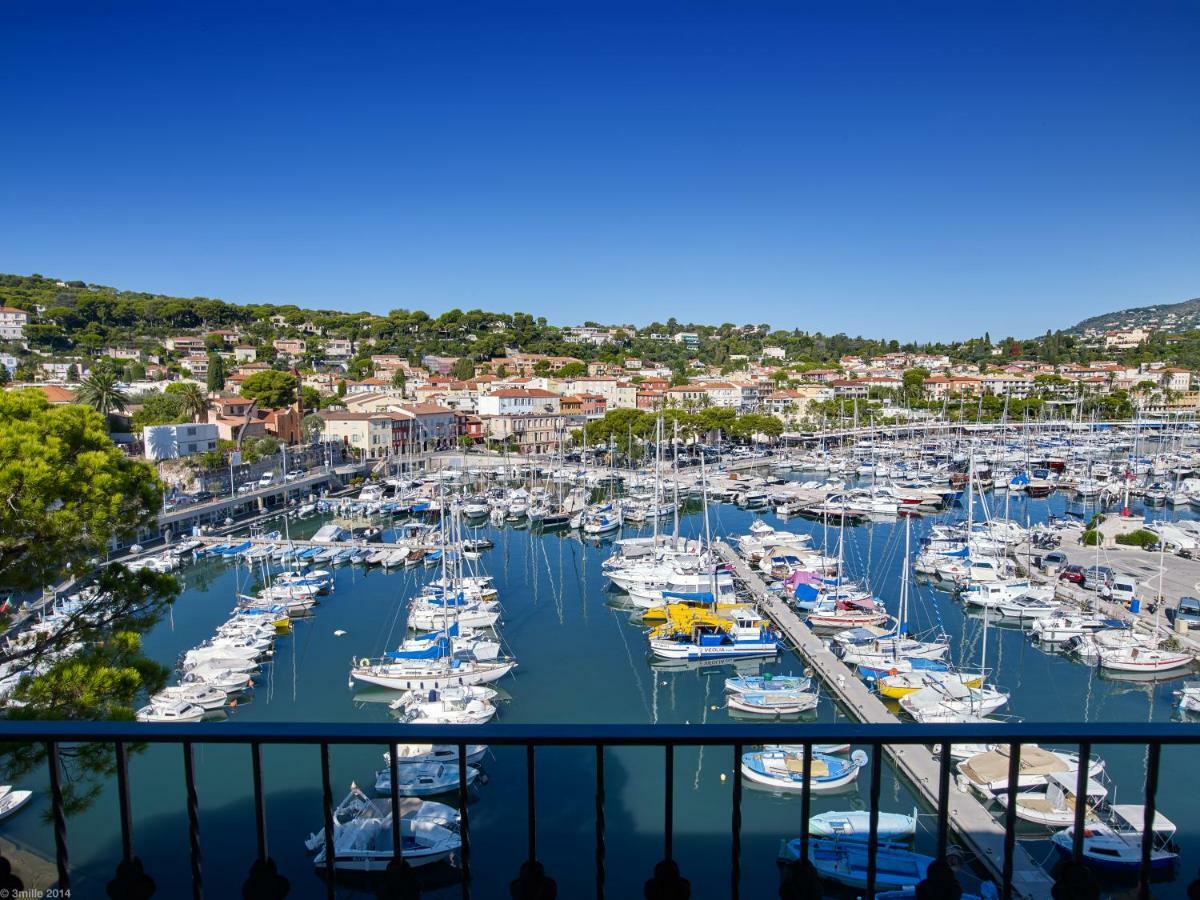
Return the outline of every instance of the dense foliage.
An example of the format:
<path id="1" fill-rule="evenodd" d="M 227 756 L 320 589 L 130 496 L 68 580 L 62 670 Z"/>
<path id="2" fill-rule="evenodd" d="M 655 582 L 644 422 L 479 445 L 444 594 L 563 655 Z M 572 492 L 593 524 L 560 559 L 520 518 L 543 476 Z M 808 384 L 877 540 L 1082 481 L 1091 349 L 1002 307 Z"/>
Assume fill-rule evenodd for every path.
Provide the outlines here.
<path id="1" fill-rule="evenodd" d="M 132 539 L 139 528 L 153 524 L 161 503 L 162 487 L 149 465 L 126 458 L 109 439 L 103 415 L 83 405 L 50 406 L 38 390 L 0 392 L 0 490 L 6 501 L 0 508 L 0 584 L 9 590 L 39 590 L 67 576 L 83 575 L 102 559 L 112 538 Z M 79 609 L 62 628 L 31 642 L 20 642 L 8 657 L 15 672 L 26 673 L 13 694 L 17 702 L 6 713 L 20 719 L 74 719 L 131 718 L 138 695 L 160 687 L 168 673 L 142 653 L 141 636 L 161 615 L 178 590 L 173 578 L 147 571 L 131 572 L 120 565 L 102 568 Z M 111 748 L 84 745 L 64 751 L 69 809 L 85 805 L 97 788 L 93 778 L 111 772 Z M 16 777 L 42 763 L 42 748 L 28 745 L 5 745 L 0 748 L 9 777 Z"/>

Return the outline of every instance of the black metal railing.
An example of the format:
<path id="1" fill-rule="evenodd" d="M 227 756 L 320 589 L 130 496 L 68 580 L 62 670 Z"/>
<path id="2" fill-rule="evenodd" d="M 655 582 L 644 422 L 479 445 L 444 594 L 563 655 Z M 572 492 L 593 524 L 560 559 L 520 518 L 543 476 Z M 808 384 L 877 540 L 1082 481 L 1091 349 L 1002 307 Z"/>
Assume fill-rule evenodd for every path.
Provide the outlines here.
<path id="1" fill-rule="evenodd" d="M 870 748 L 868 863 L 865 897 L 876 893 L 882 758 L 889 747 L 936 745 L 937 787 L 915 786 L 936 811 L 936 856 L 945 857 L 950 839 L 951 744 L 986 742 L 1009 746 L 1008 795 L 1017 795 L 1022 744 L 1075 745 L 1079 752 L 1076 798 L 1088 797 L 1089 760 L 1095 745 L 1145 746 L 1144 816 L 1138 884 L 1140 897 L 1150 897 L 1151 858 L 1162 746 L 1200 744 L 1200 730 L 1186 724 L 1004 724 L 987 726 L 886 724 L 882 725 L 776 723 L 760 725 L 582 725 L 397 726 L 392 724 L 228 723 L 217 726 L 95 722 L 0 722 L 0 741 L 46 744 L 59 889 L 71 888 L 68 826 L 61 780 L 61 746 L 98 742 L 115 747 L 123 871 L 140 870 L 134 851 L 127 748 L 130 743 L 179 744 L 183 752 L 192 896 L 202 898 L 204 885 L 193 749 L 196 744 L 243 744 L 250 747 L 257 849 L 249 880 L 278 878 L 269 855 L 261 754 L 263 745 L 311 745 L 320 749 L 327 892 L 331 899 L 335 892 L 334 808 L 330 777 L 330 747 L 345 745 L 393 746 L 397 743 L 454 745 L 458 748 L 461 888 L 464 900 L 471 897 L 471 834 L 468 808 L 467 745 L 483 742 L 498 747 L 525 747 L 528 865 L 521 868 L 523 876 L 537 867 L 536 754 L 540 747 L 594 747 L 595 753 L 595 889 L 598 900 L 605 898 L 605 750 L 611 747 L 660 747 L 664 749 L 663 857 L 654 874 L 670 897 L 671 879 L 681 878 L 674 863 L 674 750 L 686 746 L 723 746 L 731 748 L 734 773 L 730 830 L 731 878 L 728 896 L 740 896 L 742 811 L 741 756 L 745 745 L 789 743 L 801 745 L 807 760 L 816 744 L 848 743 Z M 999 826 L 1004 829 L 1002 860 L 985 859 L 1004 899 L 1032 893 L 1027 877 L 1014 887 L 1016 804 L 1009 801 Z M 800 795 L 800 860 L 809 858 L 811 789 L 806 778 Z M 1083 862 L 1087 802 L 1074 804 L 1073 862 Z M 390 767 L 393 822 L 401 821 L 397 753 L 392 752 Z M 392 828 L 393 856 L 401 859 L 400 828 Z"/>

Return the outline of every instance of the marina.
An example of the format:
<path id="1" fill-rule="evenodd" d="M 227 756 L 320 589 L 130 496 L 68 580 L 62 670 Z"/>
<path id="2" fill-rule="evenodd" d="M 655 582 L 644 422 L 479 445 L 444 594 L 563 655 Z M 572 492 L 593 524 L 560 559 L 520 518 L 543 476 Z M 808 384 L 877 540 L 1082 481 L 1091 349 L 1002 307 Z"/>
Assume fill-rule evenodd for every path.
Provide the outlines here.
<path id="1" fill-rule="evenodd" d="M 814 629 L 812 622 L 892 621 L 903 615 L 915 637 L 905 653 L 937 648 L 925 634 L 940 633 L 954 662 L 1002 685 L 1011 719 L 1053 721 L 1069 701 L 1087 722 L 1188 719 L 1176 706 L 1188 671 L 1149 680 L 1120 678 L 1031 639 L 1031 629 L 972 605 L 962 585 L 923 575 L 916 561 L 946 527 L 973 515 L 961 498 L 925 479 L 918 517 L 875 513 L 856 520 L 832 514 L 785 517 L 776 511 L 790 499 L 871 494 L 897 474 L 858 474 L 862 450 L 832 459 L 855 470 L 833 485 L 829 471 L 804 470 L 805 457 L 757 459 L 754 469 L 712 474 L 660 465 L 614 474 L 594 465 L 556 483 L 554 467 L 502 476 L 452 471 L 403 488 L 434 499 L 462 497 L 419 517 L 383 508 L 387 491 L 331 498 L 303 516 L 256 517 L 253 535 L 232 527 L 172 544 L 184 592 L 166 620 L 147 637 L 147 651 L 184 675 L 215 654 L 237 702 L 213 703 L 190 728 L 221 730 L 223 721 L 394 723 L 400 740 L 406 723 L 476 721 L 481 749 L 470 767 L 469 804 L 474 864 L 505 873 L 524 850 L 502 822 L 525 802 L 524 761 L 512 747 L 485 747 L 491 723 L 660 723 L 772 722 L 794 741 L 805 722 L 895 724 L 904 710 L 853 671 L 833 624 Z M 853 748 L 830 748 L 813 777 L 813 814 L 829 817 L 863 808 L 877 789 L 885 817 L 918 809 L 912 849 L 932 856 L 937 842 L 938 755 L 929 745 L 888 746 L 875 788 L 871 761 Z M 611 891 L 636 890 L 659 855 L 661 770 L 637 748 L 611 748 L 606 767 L 610 795 L 607 880 Z M 738 768 L 700 748 L 682 747 L 675 752 L 675 818 L 696 830 L 677 859 L 692 882 L 726 882 L 721 855 L 703 852 L 705 827 L 720 841 Z M 741 882 L 746 892 L 772 892 L 780 843 L 795 839 L 799 797 L 769 784 L 810 770 L 787 750 L 764 761 L 766 782 L 744 792 Z M 315 865 L 303 842 L 314 831 L 312 757 L 300 748 L 270 747 L 265 756 L 274 857 L 293 875 Z M 1074 544 L 1090 514 L 1060 488 L 1042 499 L 977 488 L 979 502 L 1028 524 L 1005 556 L 1018 563 L 1049 551 L 1032 545 L 1053 532 L 1070 560 L 1097 552 Z M 676 613 L 661 616 L 662 602 L 702 602 L 706 590 L 725 607 L 746 609 L 745 635 L 729 646 L 756 645 L 740 660 L 686 632 L 699 651 L 711 645 L 717 657 L 660 655 L 647 629 L 675 629 Z M 970 869 L 968 888 L 1004 874 L 1003 806 L 962 787 L 955 773 L 946 800 L 951 839 Z M 680 495 L 664 512 L 598 537 L 514 518 L 510 506 L 568 494 L 587 482 L 588 500 L 624 511 Z M 572 842 L 591 839 L 586 820 L 570 803 L 539 808 L 539 857 L 563 887 L 584 891 L 590 877 L 570 864 Z M 711 545 L 716 565 L 643 588 L 614 565 L 621 556 L 668 544 L 687 554 Z M 517 662 L 496 678 L 443 695 L 440 671 L 423 660 L 441 641 Z M 1013 888 L 1020 896 L 1047 896 L 1057 854 L 1050 830 L 1021 832 L 1013 857 Z M 178 778 L 177 756 L 152 746 L 132 764 L 136 823 L 155 822 L 170 806 L 149 784 Z M 340 798 L 352 783 L 383 797 L 390 785 L 376 751 L 342 747 L 331 754 L 332 785 Z M 538 753 L 538 796 L 569 796 L 595 763 L 578 750 L 546 748 Z M 1153 634 L 1154 616 L 1053 578 L 1034 565 L 1027 590 L 1045 586 L 1054 602 L 1103 602 L 1105 618 L 1137 619 L 1142 636 Z M 250 788 L 244 779 L 222 776 L 235 765 L 236 748 L 211 746 L 196 761 L 205 796 L 232 802 Z M 236 599 L 267 595 L 298 606 L 279 633 L 231 627 Z M 110 848 L 89 844 L 88 833 L 101 833 L 102 804 L 71 821 L 79 883 L 111 876 L 100 863 Z M 1131 747 L 1104 747 L 1108 796 L 1125 803 L 1139 799 L 1141 759 Z M 455 851 L 441 859 L 435 842 L 422 872 L 431 896 L 457 896 Z M 450 618 L 497 602 L 494 632 L 450 634 Z M 204 829 L 206 853 L 237 853 L 235 836 L 253 825 L 244 819 Z M 1164 800 L 1186 867 L 1200 821 Z M 1101 548 L 1103 562 L 1147 566 L 1143 584 L 1159 573 L 1158 553 Z M 457 809 L 457 775 L 430 761 L 433 797 Z M 25 844 L 48 847 L 37 816 L 26 811 L 6 824 Z M 432 564 L 390 566 L 369 563 L 372 553 L 410 551 L 418 545 Z M 1169 608 L 1188 577 L 1173 567 L 1193 561 L 1168 555 L 1162 581 Z M 1147 506 L 1133 499 L 1135 514 L 1187 524 L 1191 511 Z M 353 678 L 403 664 L 401 690 Z M 154 860 L 159 829 L 137 824 L 140 856 Z M 818 610 L 801 587 L 839 595 L 836 614 Z M 361 554 L 341 566 L 298 558 L 307 551 Z M 750 507 L 736 499 L 750 479 L 761 479 L 765 502 Z M 1179 777 L 1184 758 L 1170 748 L 1163 755 L 1163 779 Z M 324 889 L 318 878 L 294 884 L 298 896 L 321 896 Z M 172 698 L 196 705 L 209 695 L 190 687 Z M 483 515 L 463 516 L 471 497 L 488 497 Z M 425 636 L 409 627 L 432 598 L 426 621 Z M 34 809 L 45 804 L 46 785 L 31 784 Z M 269 646 L 270 654 L 250 665 L 237 657 Z M 183 887 L 185 873 L 162 872 L 162 883 Z M 885 683 L 896 664 L 871 663 Z M 367 822 L 380 809 L 350 803 Z M 1184 887 L 1174 878 L 1155 887 L 1169 894 Z M 167 559 L 171 552 L 150 548 L 141 559 Z M 160 703 L 155 722 L 178 716 Z M 726 628 L 715 619 L 710 635 L 719 638 Z M 407 696 L 414 686 L 439 696 Z M 1172 634 L 1161 615 L 1158 635 Z"/>

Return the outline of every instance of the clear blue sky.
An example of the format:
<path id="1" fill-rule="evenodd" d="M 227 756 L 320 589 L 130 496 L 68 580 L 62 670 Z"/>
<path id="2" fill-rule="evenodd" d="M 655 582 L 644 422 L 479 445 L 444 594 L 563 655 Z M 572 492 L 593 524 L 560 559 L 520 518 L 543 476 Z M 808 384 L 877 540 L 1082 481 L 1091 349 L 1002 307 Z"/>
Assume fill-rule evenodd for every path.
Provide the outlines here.
<path id="1" fill-rule="evenodd" d="M 0 6 L 0 98 L 7 126 L 0 147 L 0 271 L 50 274 L 141 290 L 331 307 L 526 310 L 558 322 L 736 321 L 916 339 L 1038 333 L 1098 312 L 1200 296 L 1200 4 L 1176 3 L 795 2 L 490 4 L 137 2 L 9 0 Z"/>

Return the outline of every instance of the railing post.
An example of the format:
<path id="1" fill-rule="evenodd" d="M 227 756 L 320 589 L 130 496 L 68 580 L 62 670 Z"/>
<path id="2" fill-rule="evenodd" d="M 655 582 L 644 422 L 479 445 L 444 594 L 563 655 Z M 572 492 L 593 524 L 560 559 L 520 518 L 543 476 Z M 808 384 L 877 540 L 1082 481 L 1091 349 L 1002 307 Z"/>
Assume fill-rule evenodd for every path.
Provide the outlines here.
<path id="1" fill-rule="evenodd" d="M 1152 740 L 1148 746 L 1146 777 L 1143 831 L 1141 843 L 1141 860 L 1139 870 L 1139 897 L 1145 900 L 1150 897 L 1151 859 L 1154 835 L 1154 821 L 1156 817 L 1156 796 L 1158 787 L 1161 751 L 1161 743 Z"/>
<path id="2" fill-rule="evenodd" d="M 261 745 L 257 742 L 251 742 L 253 784 L 254 794 L 258 862 L 264 862 L 268 859 L 266 829 L 265 806 L 262 775 Z"/>
<path id="3" fill-rule="evenodd" d="M 335 879 L 336 875 L 335 862 L 336 847 L 334 831 L 333 802 L 330 772 L 329 743 L 322 742 L 320 746 L 320 755 L 322 774 L 325 861 L 326 867 L 327 900 L 335 900 Z M 398 784 L 392 783 L 393 797 L 398 788 Z"/>
<path id="4" fill-rule="evenodd" d="M 536 850 L 536 770 L 534 745 L 531 743 L 526 745 L 527 807 L 527 837 L 528 861 L 535 861 L 537 857 Z"/>
<path id="5" fill-rule="evenodd" d="M 470 837 L 468 803 L 467 776 L 467 752 L 465 743 L 458 743 L 458 752 L 460 828 L 462 871 L 461 892 L 463 900 L 470 900 Z"/>
<path id="6" fill-rule="evenodd" d="M 203 895 L 202 864 L 198 810 L 198 801 L 194 773 L 193 748 L 191 742 L 185 741 L 182 745 L 183 752 L 186 794 L 186 801 L 189 829 L 189 843 L 192 883 L 192 892 L 193 900 L 201 900 Z"/>
<path id="7" fill-rule="evenodd" d="M 596 815 L 595 836 L 596 896 L 598 900 L 604 900 L 605 888 L 605 774 L 604 747 L 598 743 L 595 747 L 596 761 L 596 783 L 595 806 Z"/>
<path id="8" fill-rule="evenodd" d="M 115 745 L 117 784 L 122 847 L 122 862 L 129 863 L 133 859 L 132 838 L 132 822 L 128 778 L 128 759 L 125 741 L 117 741 Z"/>
<path id="9" fill-rule="evenodd" d="M 943 859 L 946 855 L 948 847 L 948 816 L 950 775 L 952 755 L 952 745 L 950 741 L 944 741 L 940 748 L 938 801 L 937 812 L 937 851 L 936 858 Z"/>
<path id="10" fill-rule="evenodd" d="M 810 823 L 811 807 L 811 785 L 810 780 L 813 746 L 811 742 L 805 742 L 802 746 L 804 771 L 805 775 L 801 787 L 801 818 L 800 833 L 801 855 L 802 864 L 806 864 L 809 856 Z M 738 776 L 740 780 L 741 774 L 739 769 Z"/>
<path id="11" fill-rule="evenodd" d="M 1087 784 L 1090 772 L 1091 743 L 1086 741 L 1079 744 L 1079 754 L 1076 787 L 1076 802 L 1074 820 L 1072 850 L 1072 859 L 1077 864 L 1081 865 L 1084 839 L 1084 827 L 1086 808 Z"/>
<path id="12" fill-rule="evenodd" d="M 873 747 L 871 762 L 871 775 L 868 842 L 868 862 L 866 886 L 866 898 L 874 898 L 878 871 L 877 870 L 879 807 L 881 791 L 882 745 L 877 743 Z"/>
<path id="13" fill-rule="evenodd" d="M 731 835 L 731 900 L 738 900 L 740 892 L 740 870 L 742 813 L 741 807 L 742 801 L 742 780 L 740 776 L 740 762 L 744 746 L 740 743 L 735 743 L 733 750 L 733 783 Z"/>
<path id="14" fill-rule="evenodd" d="M 399 862 L 402 858 L 401 821 L 398 774 L 397 744 L 393 743 L 390 747 L 389 762 L 389 775 L 391 788 L 390 801 L 392 820 L 392 840 L 393 860 Z"/>
<path id="15" fill-rule="evenodd" d="M 1012 743 L 1009 749 L 1009 758 L 1007 792 L 1007 799 L 1004 818 L 1004 855 L 1002 871 L 1002 883 L 1001 887 L 1003 900 L 1011 900 L 1014 863 L 1016 816 L 1016 803 L 1018 796 L 1021 749 L 1021 743 Z"/>
<path id="16" fill-rule="evenodd" d="M 667 744 L 664 748 L 665 761 L 664 818 L 664 859 L 668 862 L 673 861 L 673 792 L 674 770 L 674 747 Z"/>
<path id="17" fill-rule="evenodd" d="M 64 803 L 61 785 L 61 763 L 58 743 L 49 741 L 47 748 L 49 779 L 52 797 L 52 810 L 56 851 L 56 862 L 58 877 L 58 888 L 68 893 L 71 887 Z"/>

